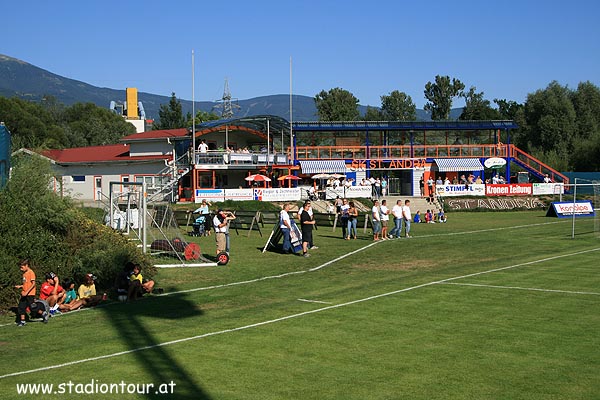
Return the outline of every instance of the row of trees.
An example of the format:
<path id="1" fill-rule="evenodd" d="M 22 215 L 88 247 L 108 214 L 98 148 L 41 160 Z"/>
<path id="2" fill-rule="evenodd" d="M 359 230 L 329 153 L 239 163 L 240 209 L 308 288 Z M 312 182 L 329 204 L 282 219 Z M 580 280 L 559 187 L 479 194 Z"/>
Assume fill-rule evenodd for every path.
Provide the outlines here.
<path id="1" fill-rule="evenodd" d="M 10 128 L 13 150 L 23 147 L 32 148 L 49 148 L 54 149 L 100 145 L 117 143 L 120 138 L 126 135 L 135 133 L 135 128 L 121 117 L 105 108 L 98 107 L 92 103 L 77 103 L 68 107 L 58 102 L 53 96 L 48 96 L 40 103 L 32 102 L 17 98 L 8 98 L 0 97 L 0 119 Z"/>
<path id="2" fill-rule="evenodd" d="M 521 128 L 511 132 L 513 143 L 542 161 L 561 171 L 600 171 L 600 89 L 590 82 L 581 82 L 575 90 L 562 86 L 556 81 L 550 83 L 545 89 L 541 89 L 529 94 L 524 104 L 504 99 L 493 99 L 494 106 L 474 85 L 465 92 L 465 85 L 459 80 L 444 76 L 436 76 L 434 81 L 425 85 L 424 95 L 427 100 L 424 109 L 429 112 L 432 120 L 448 120 L 454 98 L 464 98 L 465 104 L 459 120 L 514 120 Z M 320 121 L 413 121 L 417 119 L 416 107 L 410 96 L 405 93 L 396 90 L 382 96 L 380 108 L 368 107 L 365 115 L 361 116 L 358 108 L 359 100 L 349 91 L 339 88 L 334 88 L 327 91 L 321 91 L 314 98 Z"/>

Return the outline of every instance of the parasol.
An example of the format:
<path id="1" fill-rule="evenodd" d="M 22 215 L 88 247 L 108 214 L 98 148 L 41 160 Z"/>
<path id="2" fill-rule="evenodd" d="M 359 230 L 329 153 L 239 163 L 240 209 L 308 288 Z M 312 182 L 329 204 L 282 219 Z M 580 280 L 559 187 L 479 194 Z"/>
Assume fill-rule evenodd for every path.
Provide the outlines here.
<path id="1" fill-rule="evenodd" d="M 271 180 L 270 178 L 264 175 L 258 174 L 254 174 L 246 177 L 245 180 L 251 182 L 270 182 Z"/>
<path id="2" fill-rule="evenodd" d="M 300 180 L 302 179 L 295 175 L 286 175 L 276 178 L 280 181 L 287 180 Z"/>
<path id="3" fill-rule="evenodd" d="M 312 176 L 312 179 L 328 179 L 332 177 L 332 175 L 323 173 L 321 173 Z"/>

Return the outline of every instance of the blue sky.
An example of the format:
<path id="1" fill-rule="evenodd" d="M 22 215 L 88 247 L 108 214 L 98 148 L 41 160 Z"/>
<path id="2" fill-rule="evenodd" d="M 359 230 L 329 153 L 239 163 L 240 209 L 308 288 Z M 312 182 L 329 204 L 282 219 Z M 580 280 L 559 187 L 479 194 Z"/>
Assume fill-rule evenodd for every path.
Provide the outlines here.
<path id="1" fill-rule="evenodd" d="M 600 87 L 600 2 L 579 0 L 563 1 L 426 1 L 287 1 L 283 0 L 247 1 L 137 1 L 37 1 L 25 3 L 4 0 L 1 9 L 0 53 L 17 58 L 57 74 L 98 86 L 119 89 L 136 86 L 140 91 L 169 96 L 174 91 L 179 98 L 192 99 L 192 80 L 191 51 L 195 52 L 195 100 L 212 101 L 221 97 L 226 76 L 233 96 L 242 99 L 274 94 L 289 94 L 291 56 L 293 94 L 314 96 L 322 90 L 340 87 L 353 93 L 363 105 L 380 106 L 380 96 L 395 90 L 407 93 L 420 109 L 425 103 L 423 92 L 425 84 L 441 74 L 460 79 L 468 88 L 474 86 L 490 100 L 497 98 L 524 102 L 528 93 L 544 88 L 553 80 L 574 89 L 581 81 L 590 81 Z"/>

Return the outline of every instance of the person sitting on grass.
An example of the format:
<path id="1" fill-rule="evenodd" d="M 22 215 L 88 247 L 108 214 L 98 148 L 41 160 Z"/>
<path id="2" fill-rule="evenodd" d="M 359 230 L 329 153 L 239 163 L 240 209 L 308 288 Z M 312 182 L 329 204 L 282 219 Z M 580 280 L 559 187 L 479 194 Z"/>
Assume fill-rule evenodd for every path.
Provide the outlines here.
<path id="1" fill-rule="evenodd" d="M 65 308 L 66 311 L 76 310 L 82 307 L 92 307 L 98 305 L 102 301 L 107 299 L 106 292 L 102 295 L 96 295 L 95 279 L 95 275 L 89 273 L 85 275 L 85 283 L 80 285 L 77 291 L 78 299 L 73 301 L 69 303 L 68 308 Z"/>
<path id="2" fill-rule="evenodd" d="M 426 223 L 434 223 L 433 217 L 433 213 L 429 209 L 426 211 L 425 218 Z"/>
<path id="3" fill-rule="evenodd" d="M 53 307 L 61 300 L 65 293 L 65 291 L 59 283 L 59 279 L 57 275 L 52 272 L 46 273 L 46 281 L 41 285 L 39 298 L 47 302 L 51 308 Z"/>
<path id="4" fill-rule="evenodd" d="M 72 280 L 67 278 L 63 282 L 65 289 L 65 295 L 61 299 L 58 304 L 58 311 L 59 313 L 65 311 L 70 311 L 72 303 L 77 300 L 77 293 L 75 290 L 75 282 Z M 57 312 L 56 308 L 49 311 L 53 316 Z"/>
<path id="5" fill-rule="evenodd" d="M 421 220 L 420 210 L 417 210 L 415 215 L 414 218 L 414 223 L 419 223 L 423 222 Z"/>
<path id="6" fill-rule="evenodd" d="M 444 209 L 440 209 L 437 215 L 438 222 L 441 223 L 446 223 L 447 219 L 443 210 Z"/>
<path id="7" fill-rule="evenodd" d="M 141 265 L 135 264 L 133 268 L 132 274 L 130 276 L 130 280 L 128 294 L 128 300 L 136 300 L 138 296 L 141 296 L 146 293 L 151 293 L 153 289 L 155 284 L 153 280 L 148 280 L 144 281 L 141 272 Z"/>

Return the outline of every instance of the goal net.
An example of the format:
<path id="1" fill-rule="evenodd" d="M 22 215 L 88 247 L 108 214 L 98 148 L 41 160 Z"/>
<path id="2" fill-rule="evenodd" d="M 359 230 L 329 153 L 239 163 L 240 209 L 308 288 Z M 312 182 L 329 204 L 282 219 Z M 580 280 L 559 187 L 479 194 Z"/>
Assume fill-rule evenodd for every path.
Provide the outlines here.
<path id="1" fill-rule="evenodd" d="M 185 232 L 181 230 L 170 203 L 148 200 L 145 182 L 110 182 L 110 194 L 107 214 L 105 221 L 108 225 L 128 236 L 130 240 L 135 241 L 142 250 L 155 258 L 157 266 L 163 264 L 171 266 L 176 265 L 185 265 L 198 260 L 201 256 L 199 245 L 185 239 Z"/>
<path id="2" fill-rule="evenodd" d="M 572 216 L 572 228 L 571 237 L 582 235 L 592 235 L 596 237 L 600 237 L 600 181 L 575 178 L 574 183 L 570 185 L 569 194 L 563 197 L 563 201 L 572 202 L 576 204 L 583 202 L 590 204 L 594 212 L 593 216 L 578 218 L 575 212 Z"/>

